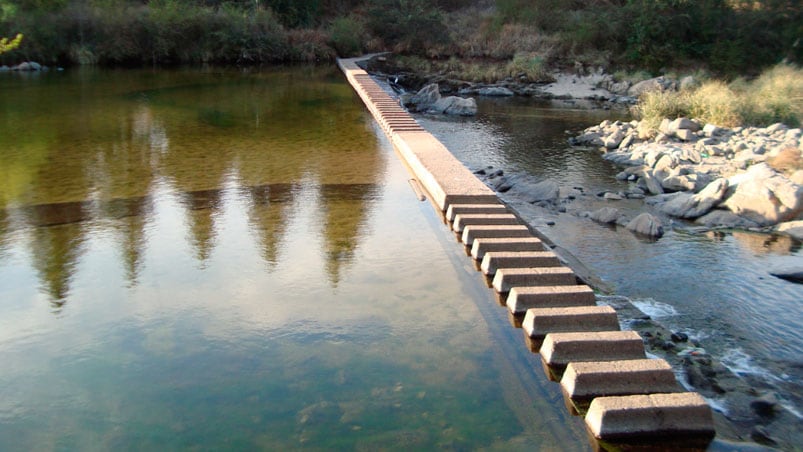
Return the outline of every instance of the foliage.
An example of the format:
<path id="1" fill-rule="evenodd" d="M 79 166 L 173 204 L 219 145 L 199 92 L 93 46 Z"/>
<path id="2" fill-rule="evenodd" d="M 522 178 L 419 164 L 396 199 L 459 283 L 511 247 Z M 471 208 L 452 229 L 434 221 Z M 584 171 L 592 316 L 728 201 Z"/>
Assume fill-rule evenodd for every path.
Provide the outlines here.
<path id="1" fill-rule="evenodd" d="M 684 116 L 696 118 L 709 123 L 730 127 L 746 125 L 765 126 L 778 122 L 782 122 L 793 127 L 799 126 L 803 113 L 803 70 L 783 64 L 771 68 L 754 81 L 748 82 L 740 79 L 729 84 L 716 80 L 707 81 L 698 88 L 679 92 L 649 92 L 642 97 L 633 111 L 655 129 L 663 118 L 672 118 Z"/>
<path id="2" fill-rule="evenodd" d="M 388 45 L 393 45 L 393 50 L 422 55 L 431 55 L 437 52 L 438 48 L 449 43 L 449 37 L 443 22 L 444 18 L 440 10 L 433 8 L 426 0 L 374 0 L 370 5 L 367 15 L 367 25 L 370 31 L 380 38 Z"/>
<path id="3" fill-rule="evenodd" d="M 331 44 L 340 56 L 347 57 L 355 56 L 359 54 L 363 51 L 363 43 L 365 40 L 366 33 L 364 25 L 359 19 L 354 16 L 336 18 L 332 23 L 329 29 L 331 40 Z"/>
<path id="4" fill-rule="evenodd" d="M 19 46 L 22 40 L 23 36 L 22 34 L 18 33 L 14 38 L 10 40 L 7 38 L 0 38 L 0 54 L 2 54 L 15 49 Z"/>

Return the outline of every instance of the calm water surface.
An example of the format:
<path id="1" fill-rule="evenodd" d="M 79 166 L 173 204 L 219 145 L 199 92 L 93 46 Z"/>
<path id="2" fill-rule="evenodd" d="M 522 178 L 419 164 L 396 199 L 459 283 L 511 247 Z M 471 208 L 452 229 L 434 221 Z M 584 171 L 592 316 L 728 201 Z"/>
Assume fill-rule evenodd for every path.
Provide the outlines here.
<path id="1" fill-rule="evenodd" d="M 630 218 L 650 209 L 639 200 L 607 201 L 596 196 L 597 192 L 626 190 L 627 184 L 613 178 L 620 169 L 602 159 L 597 151 L 572 148 L 567 145 L 567 137 L 603 120 L 623 118 L 623 113 L 551 105 L 524 99 L 479 99 L 479 115 L 475 119 L 457 120 L 426 116 L 420 118 L 425 127 L 438 137 L 470 169 L 492 166 L 519 181 L 555 180 L 560 186 L 563 198 L 572 195 L 577 199 L 566 204 L 567 212 L 560 214 L 533 206 L 515 188 L 501 196 L 560 246 L 568 250 L 612 287 L 618 295 L 629 296 L 637 306 L 675 331 L 684 331 L 701 342 L 707 350 L 761 393 L 773 392 L 800 422 L 803 415 L 803 286 L 773 277 L 769 272 L 787 269 L 803 269 L 803 249 L 800 242 L 788 237 L 735 231 L 698 233 L 688 225 L 663 218 L 668 233 L 656 242 L 642 239 L 621 228 L 609 228 L 580 217 L 580 213 L 608 206 L 617 207 Z M 727 409 L 726 400 L 715 401 L 719 407 Z"/>
<path id="2" fill-rule="evenodd" d="M 588 447 L 581 421 L 566 414 L 557 385 L 545 381 L 535 358 L 525 347 L 449 232 L 426 203 L 417 202 L 407 183 L 408 175 L 341 75 L 332 69 L 299 69 L 254 73 L 203 71 L 76 71 L 27 77 L 9 73 L 0 83 L 0 450 L 343 449 L 479 449 L 576 450 Z"/>

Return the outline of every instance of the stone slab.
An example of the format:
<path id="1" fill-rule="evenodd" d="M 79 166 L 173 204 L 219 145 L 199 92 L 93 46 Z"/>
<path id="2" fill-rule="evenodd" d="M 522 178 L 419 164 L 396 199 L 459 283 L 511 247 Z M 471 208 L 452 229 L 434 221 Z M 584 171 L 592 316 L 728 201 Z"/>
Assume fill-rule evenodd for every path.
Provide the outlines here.
<path id="1" fill-rule="evenodd" d="M 635 331 L 611 331 L 609 332 L 579 332 L 553 333 L 547 334 L 540 349 L 542 360 L 545 364 L 559 369 L 564 368 L 571 362 L 608 361 L 642 359 L 646 358 L 642 339 Z"/>
<path id="2" fill-rule="evenodd" d="M 550 251 L 493 251 L 485 253 L 480 266 L 481 271 L 486 275 L 494 275 L 499 268 L 516 268 L 549 267 L 559 267 L 561 264 L 556 254 Z"/>
<path id="3" fill-rule="evenodd" d="M 603 440 L 620 440 L 686 436 L 698 436 L 713 438 L 715 431 L 712 411 L 701 395 L 691 392 L 678 393 L 603 397 L 596 398 L 592 401 L 585 419 L 586 424 L 590 432 L 595 438 Z"/>
<path id="4" fill-rule="evenodd" d="M 529 337 L 536 339 L 543 339 L 548 333 L 575 332 L 620 331 L 617 313 L 611 306 L 580 306 L 578 307 L 541 308 L 534 308 L 527 311 L 522 324 L 522 328 Z"/>
<path id="5" fill-rule="evenodd" d="M 532 237 L 531 233 L 527 227 L 523 225 L 498 225 L 494 226 L 476 225 L 469 225 L 463 229 L 461 241 L 467 246 L 472 246 L 475 239 L 480 238 L 513 238 Z"/>
<path id="6" fill-rule="evenodd" d="M 446 217 L 448 221 L 453 222 L 457 214 L 500 214 L 509 213 L 506 207 L 502 204 L 450 204 L 446 212 Z"/>
<path id="7" fill-rule="evenodd" d="M 492 285 L 497 292 L 504 293 L 509 292 L 513 287 L 524 286 L 534 286 L 577 285 L 577 280 L 575 274 L 570 268 L 561 266 L 559 267 L 523 268 L 501 268 L 496 271 Z"/>
<path id="8" fill-rule="evenodd" d="M 573 362 L 568 365 L 560 383 L 564 394 L 571 399 L 584 400 L 589 400 L 596 397 L 680 392 L 680 387 L 669 363 L 662 359 L 640 359 L 632 360 L 601 362 Z"/>
<path id="9" fill-rule="evenodd" d="M 455 232 L 461 232 L 467 225 L 516 225 L 521 224 L 515 215 L 508 213 L 503 213 L 501 214 L 458 214 L 455 218 L 452 226 Z"/>
<path id="10" fill-rule="evenodd" d="M 525 237 L 513 238 L 503 237 L 505 238 L 478 238 L 474 240 L 471 249 L 471 256 L 477 260 L 482 260 L 487 252 L 520 251 L 543 251 L 547 248 L 540 239 L 530 236 Z"/>
<path id="11" fill-rule="evenodd" d="M 528 309 L 535 308 L 539 308 L 581 306 L 594 306 L 596 303 L 596 298 L 592 289 L 586 285 L 567 285 L 563 286 L 537 286 L 515 287 L 511 289 L 506 301 L 507 306 L 510 312 L 515 315 L 524 315 Z"/>

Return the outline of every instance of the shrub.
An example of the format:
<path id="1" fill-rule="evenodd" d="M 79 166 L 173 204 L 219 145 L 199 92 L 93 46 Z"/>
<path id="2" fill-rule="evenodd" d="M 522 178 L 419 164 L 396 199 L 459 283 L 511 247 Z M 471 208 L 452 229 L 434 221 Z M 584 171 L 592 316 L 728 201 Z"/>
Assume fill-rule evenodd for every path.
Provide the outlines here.
<path id="1" fill-rule="evenodd" d="M 332 23 L 329 29 L 331 44 L 340 56 L 347 57 L 359 55 L 363 50 L 363 45 L 366 35 L 364 24 L 354 16 L 336 18 Z"/>
<path id="2" fill-rule="evenodd" d="M 507 66 L 507 70 L 510 75 L 516 77 L 524 77 L 529 81 L 533 82 L 544 81 L 552 81 L 553 79 L 546 66 L 544 58 L 534 53 L 517 53 L 512 60 Z"/>
<path id="3" fill-rule="evenodd" d="M 367 16 L 367 26 L 371 32 L 382 39 L 387 46 L 391 46 L 395 51 L 404 52 L 420 55 L 430 55 L 437 54 L 439 48 L 448 45 L 450 40 L 443 21 L 443 15 L 438 9 L 432 7 L 426 0 L 374 0 L 369 8 Z"/>

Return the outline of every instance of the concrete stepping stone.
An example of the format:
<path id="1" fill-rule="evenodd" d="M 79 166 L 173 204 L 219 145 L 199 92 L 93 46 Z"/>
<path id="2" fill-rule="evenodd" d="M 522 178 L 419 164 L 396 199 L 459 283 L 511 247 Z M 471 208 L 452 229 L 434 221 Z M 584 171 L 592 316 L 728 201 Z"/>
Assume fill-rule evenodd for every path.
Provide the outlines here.
<path id="1" fill-rule="evenodd" d="M 453 222 L 455 218 L 458 214 L 500 214 L 509 213 L 506 207 L 501 204 L 452 204 L 447 208 L 446 217 L 448 221 Z"/>
<path id="2" fill-rule="evenodd" d="M 525 333 L 532 339 L 541 340 L 549 333 L 576 332 L 620 331 L 617 313 L 611 306 L 580 306 L 576 307 L 540 308 L 529 309 L 526 313 L 522 326 Z"/>
<path id="3" fill-rule="evenodd" d="M 482 260 L 487 252 L 500 251 L 544 251 L 546 248 L 542 241 L 536 237 L 528 236 L 529 237 L 509 238 L 477 238 L 471 247 L 471 254 L 474 259 L 478 260 Z"/>
<path id="4" fill-rule="evenodd" d="M 594 399 L 591 403 L 585 418 L 585 422 L 591 434 L 596 438 L 602 440 L 658 440 L 667 439 L 677 441 L 687 438 L 698 438 L 707 443 L 715 436 L 714 422 L 711 409 L 702 396 L 693 392 L 678 393 L 601 397 Z"/>
<path id="5" fill-rule="evenodd" d="M 455 218 L 453 224 L 453 230 L 456 232 L 461 232 L 467 225 L 517 225 L 521 224 L 515 215 L 508 213 L 501 214 L 458 214 Z"/>
<path id="6" fill-rule="evenodd" d="M 586 401 L 597 397 L 680 392 L 681 388 L 669 363 L 662 359 L 638 359 L 630 360 L 599 362 L 573 362 L 568 365 L 560 383 L 565 396 L 576 401 Z"/>
<path id="7" fill-rule="evenodd" d="M 557 267 L 561 265 L 557 255 L 550 251 L 493 251 L 484 254 L 480 267 L 481 271 L 486 275 L 494 275 L 499 268 L 518 268 Z"/>
<path id="8" fill-rule="evenodd" d="M 510 312 L 515 315 L 525 315 L 528 310 L 534 308 L 547 308 L 579 306 L 594 306 L 596 303 L 596 298 L 592 289 L 586 285 L 566 285 L 562 286 L 537 286 L 515 287 L 511 289 L 506 301 L 507 306 Z"/>
<path id="9" fill-rule="evenodd" d="M 497 292 L 506 293 L 510 291 L 513 287 L 522 286 L 534 286 L 577 285 L 577 280 L 575 274 L 570 268 L 561 266 L 559 267 L 523 268 L 499 268 L 495 273 L 492 285 Z"/>
<path id="10" fill-rule="evenodd" d="M 646 359 L 642 338 L 635 331 L 608 331 L 606 332 L 579 332 L 553 333 L 547 334 L 540 349 L 540 353 L 544 364 L 562 371 L 569 363 L 578 362 L 627 360 L 634 359 Z"/>
<path id="11" fill-rule="evenodd" d="M 523 225 L 495 225 L 491 226 L 483 225 L 470 225 L 463 228 L 462 241 L 466 246 L 472 246 L 475 239 L 480 238 L 514 238 L 531 237 L 532 235 L 528 228 Z"/>

